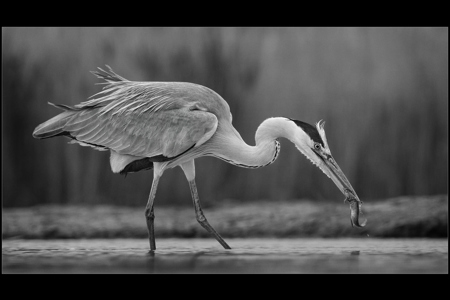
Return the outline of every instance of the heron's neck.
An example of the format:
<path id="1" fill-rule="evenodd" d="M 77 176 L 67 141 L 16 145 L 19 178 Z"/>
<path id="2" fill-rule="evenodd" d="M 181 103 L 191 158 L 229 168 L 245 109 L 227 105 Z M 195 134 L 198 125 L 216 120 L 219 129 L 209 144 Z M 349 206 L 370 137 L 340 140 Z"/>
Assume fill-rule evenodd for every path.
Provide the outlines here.
<path id="1" fill-rule="evenodd" d="M 296 125 L 287 118 L 277 117 L 267 119 L 261 123 L 256 132 L 255 137 L 256 146 L 251 146 L 245 143 L 237 131 L 231 125 L 222 127 L 217 133 L 216 138 L 217 139 L 215 155 L 216 156 L 228 162 L 237 166 L 251 168 L 257 168 L 265 166 L 274 162 L 279 154 L 280 149 L 280 145 L 277 139 L 283 137 L 292 140 L 294 136 L 294 132 Z"/>

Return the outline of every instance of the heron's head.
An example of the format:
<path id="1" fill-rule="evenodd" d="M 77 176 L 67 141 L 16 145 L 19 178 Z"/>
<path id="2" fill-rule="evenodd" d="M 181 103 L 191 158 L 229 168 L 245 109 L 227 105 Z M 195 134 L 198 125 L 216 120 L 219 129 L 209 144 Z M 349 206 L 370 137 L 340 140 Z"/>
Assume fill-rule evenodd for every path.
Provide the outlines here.
<path id="1" fill-rule="evenodd" d="M 351 219 L 352 225 L 359 227 L 363 227 L 366 223 L 359 224 L 359 216 L 361 205 L 361 201 L 343 172 L 332 156 L 330 149 L 327 142 L 324 126 L 324 122 L 320 121 L 314 126 L 304 122 L 290 119 L 297 127 L 294 136 L 292 140 L 301 153 L 305 155 L 309 160 L 323 171 L 336 185 L 345 196 L 347 201 L 350 203 L 351 213 Z"/>

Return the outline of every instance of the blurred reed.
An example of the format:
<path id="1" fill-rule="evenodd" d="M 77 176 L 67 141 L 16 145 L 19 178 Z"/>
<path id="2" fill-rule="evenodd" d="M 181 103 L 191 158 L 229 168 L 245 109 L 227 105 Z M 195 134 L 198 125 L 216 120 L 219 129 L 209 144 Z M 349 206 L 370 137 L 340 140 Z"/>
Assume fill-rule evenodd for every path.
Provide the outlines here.
<path id="1" fill-rule="evenodd" d="M 152 179 L 152 172 L 131 173 L 126 179 L 110 171 L 108 153 L 68 144 L 64 137 L 40 141 L 32 138 L 31 133 L 36 126 L 60 112 L 46 102 L 75 105 L 102 89 L 94 84 L 99 81 L 87 71 L 109 64 L 119 74 L 130 80 L 145 81 L 188 81 L 208 86 L 220 94 L 229 103 L 233 116 L 233 124 L 247 143 L 254 144 L 254 134 L 257 127 L 266 117 L 285 116 L 312 123 L 325 119 L 328 141 L 334 156 L 362 199 L 378 199 L 403 195 L 448 194 L 448 28 L 3 28 L 3 66 L 2 137 L 3 205 L 7 207 L 51 203 L 113 204 L 139 206 L 145 205 Z M 281 154 L 275 163 L 265 168 L 254 170 L 238 168 L 213 158 L 197 159 L 197 180 L 201 201 L 207 206 L 228 198 L 242 202 L 260 199 L 279 200 L 306 198 L 325 200 L 343 198 L 333 183 L 311 164 L 288 141 L 282 140 Z M 158 204 L 191 204 L 189 187 L 180 169 L 166 171 L 160 183 L 157 199 Z"/>

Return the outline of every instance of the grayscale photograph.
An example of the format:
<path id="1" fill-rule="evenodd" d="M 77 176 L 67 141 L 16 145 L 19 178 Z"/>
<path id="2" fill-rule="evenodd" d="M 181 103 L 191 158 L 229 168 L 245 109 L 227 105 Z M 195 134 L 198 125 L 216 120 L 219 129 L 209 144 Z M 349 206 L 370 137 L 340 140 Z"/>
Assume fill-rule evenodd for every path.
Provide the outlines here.
<path id="1" fill-rule="evenodd" d="M 2 274 L 448 274 L 448 27 L 2 27 Z"/>

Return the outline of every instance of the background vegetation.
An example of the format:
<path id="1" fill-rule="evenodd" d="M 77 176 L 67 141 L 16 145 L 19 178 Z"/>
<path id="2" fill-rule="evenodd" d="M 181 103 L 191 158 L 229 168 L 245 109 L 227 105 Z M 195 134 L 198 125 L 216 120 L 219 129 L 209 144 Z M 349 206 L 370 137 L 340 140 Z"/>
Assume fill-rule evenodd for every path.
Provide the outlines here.
<path id="1" fill-rule="evenodd" d="M 109 154 L 76 145 L 68 145 L 65 138 L 34 140 L 31 135 L 35 127 L 60 112 L 46 102 L 75 105 L 100 90 L 99 81 L 88 72 L 107 64 L 127 79 L 141 81 L 188 81 L 208 86 L 220 94 L 230 104 L 234 125 L 247 143 L 254 145 L 254 134 L 257 127 L 266 117 L 285 116 L 311 123 L 324 119 L 329 143 L 334 156 L 363 201 L 401 196 L 448 194 L 448 28 L 2 28 L 2 191 L 3 208 L 43 204 L 107 204 L 145 206 L 152 179 L 151 171 L 131 174 L 125 178 L 110 172 Z M 281 154 L 274 164 L 258 170 L 242 169 L 213 158 L 197 159 L 197 182 L 201 199 L 205 206 L 228 200 L 235 203 L 256 200 L 280 201 L 302 198 L 342 202 L 343 197 L 331 181 L 306 159 L 287 140 L 282 140 Z M 179 168 L 166 171 L 160 182 L 156 204 L 191 204 L 188 184 Z"/>
<path id="2" fill-rule="evenodd" d="M 361 229 L 350 226 L 350 222 L 348 206 L 329 202 L 305 201 L 256 201 L 238 205 L 234 202 L 226 201 L 207 209 L 206 214 L 212 225 L 224 238 L 235 237 L 288 238 L 310 237 L 335 238 L 349 237 L 372 238 L 448 238 L 448 195 L 422 197 L 418 196 L 396 197 L 381 201 L 365 203 L 362 220 L 368 218 L 367 226 Z M 141 208 L 109 205 L 56 205 L 52 204 L 27 207 L 5 209 L 2 215 L 2 239 L 46 239 L 91 238 L 148 238 L 148 233 Z M 191 207 L 181 206 L 163 206 L 156 209 L 155 234 L 157 238 L 175 237 L 182 238 L 201 238 L 215 239 L 196 221 L 194 211 Z"/>

